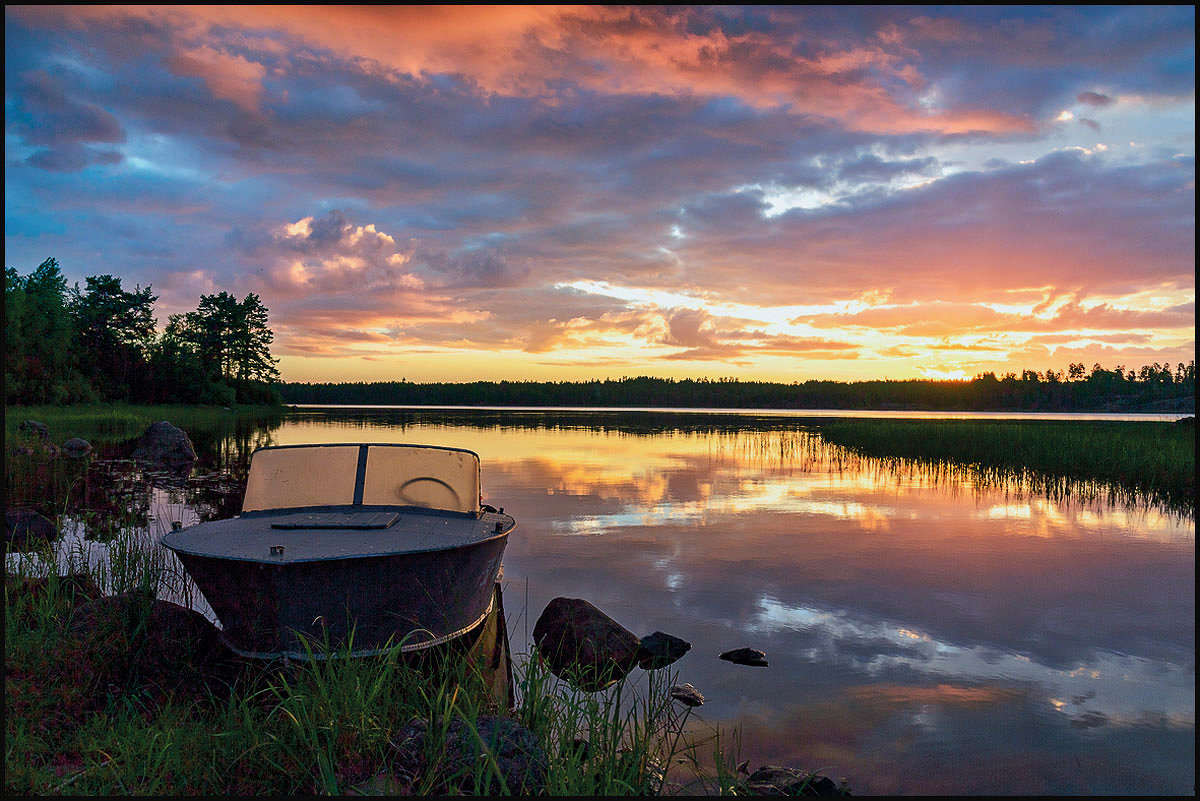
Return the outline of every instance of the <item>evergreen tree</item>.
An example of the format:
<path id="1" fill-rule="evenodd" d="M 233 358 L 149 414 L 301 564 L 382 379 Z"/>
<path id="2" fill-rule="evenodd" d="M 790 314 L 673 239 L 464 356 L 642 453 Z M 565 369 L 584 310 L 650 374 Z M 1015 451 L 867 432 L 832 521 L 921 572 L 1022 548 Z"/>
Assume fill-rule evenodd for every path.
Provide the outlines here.
<path id="1" fill-rule="evenodd" d="M 196 311 L 171 318 L 166 333 L 193 349 L 202 364 L 207 366 L 207 380 L 212 383 L 222 383 L 235 389 L 237 401 L 253 403 L 270 403 L 279 401 L 269 386 L 279 378 L 275 359 L 269 354 L 273 336 L 268 326 L 268 311 L 256 294 L 250 292 L 242 302 L 226 291 L 213 295 L 202 295 Z"/>
<path id="2" fill-rule="evenodd" d="M 149 286 L 129 292 L 122 289 L 121 279 L 106 274 L 86 278 L 86 289 L 81 291 L 77 284 L 71 293 L 70 308 L 74 321 L 79 355 L 89 367 L 93 384 L 102 397 L 109 400 L 128 400 L 148 394 L 148 388 L 143 385 L 147 378 L 147 351 L 155 336 L 154 303 L 157 299 Z"/>
<path id="3" fill-rule="evenodd" d="M 240 301 L 227 292 L 201 296 L 197 311 L 171 316 L 162 335 L 157 337 L 153 306 L 157 299 L 149 286 L 126 291 L 119 278 L 111 275 L 88 276 L 82 289 L 77 283 L 70 291 L 55 259 L 49 258 L 26 277 L 6 267 L 5 318 L 5 401 L 9 405 L 60 404 L 101 399 L 157 403 L 174 402 L 230 405 L 235 402 L 279 404 L 280 398 L 274 384 L 280 376 L 269 350 L 274 337 L 268 326 L 268 311 L 255 293 Z"/>
<path id="4" fill-rule="evenodd" d="M 72 347 L 74 328 L 66 297 L 66 281 L 55 258 L 47 258 L 30 275 L 22 277 L 12 268 L 6 268 L 5 325 L 5 404 L 67 403 L 91 399 L 94 395 L 89 384 L 77 368 Z"/>

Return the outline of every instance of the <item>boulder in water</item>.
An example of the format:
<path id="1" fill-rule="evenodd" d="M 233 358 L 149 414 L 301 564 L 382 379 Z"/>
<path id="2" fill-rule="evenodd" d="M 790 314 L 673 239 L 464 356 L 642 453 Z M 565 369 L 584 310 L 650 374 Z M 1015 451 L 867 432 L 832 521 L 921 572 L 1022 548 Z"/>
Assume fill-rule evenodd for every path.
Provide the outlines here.
<path id="1" fill-rule="evenodd" d="M 647 670 L 660 669 L 666 667 L 675 662 L 687 653 L 691 649 L 691 644 L 682 639 L 660 631 L 655 632 L 642 638 L 640 642 L 639 666 Z"/>
<path id="2" fill-rule="evenodd" d="M 641 640 L 586 600 L 557 597 L 549 603 L 535 624 L 533 635 L 540 656 L 547 661 L 554 674 L 586 692 L 598 691 L 625 677 L 638 663 L 641 652 Z"/>
<path id="3" fill-rule="evenodd" d="M 721 653 L 719 658 L 733 663 L 742 665 L 767 667 L 768 663 L 765 652 L 747 647 L 743 647 Z"/>
<path id="4" fill-rule="evenodd" d="M 139 440 L 132 454 L 134 459 L 151 469 L 162 470 L 173 473 L 190 472 L 197 458 L 194 448 L 186 432 L 164 420 L 154 423 L 148 427 Z"/>
<path id="5" fill-rule="evenodd" d="M 61 447 L 62 452 L 69 457 L 77 459 L 82 458 L 92 452 L 92 447 L 90 443 L 81 438 L 75 437 L 64 442 Z"/>

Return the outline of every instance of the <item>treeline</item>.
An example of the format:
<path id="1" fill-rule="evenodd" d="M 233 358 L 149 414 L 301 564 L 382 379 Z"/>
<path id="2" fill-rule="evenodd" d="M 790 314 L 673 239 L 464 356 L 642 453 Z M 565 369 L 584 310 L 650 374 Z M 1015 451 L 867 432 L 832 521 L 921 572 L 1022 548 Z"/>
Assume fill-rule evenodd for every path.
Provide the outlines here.
<path id="1" fill-rule="evenodd" d="M 5 405 L 60 404 L 96 402 L 173 403 L 223 405 L 280 403 L 276 362 L 269 353 L 273 335 L 268 326 L 268 311 L 253 292 L 241 300 L 225 292 L 201 296 L 196 311 L 170 316 L 163 333 L 157 333 L 153 307 L 157 299 L 150 286 L 124 290 L 119 278 L 109 275 L 88 276 L 84 286 L 68 286 L 56 260 L 50 257 L 27 276 L 6 267 L 5 320 Z"/>
<path id="2" fill-rule="evenodd" d="M 576 382 L 522 382 L 416 383 L 412 382 L 284 383 L 279 387 L 286 403 L 312 404 L 504 406 L 764 408 L 977 411 L 1189 411 L 1194 409 L 1195 360 L 1186 365 L 1148 365 L 1139 370 L 1105 369 L 1096 363 L 1089 374 L 1082 364 L 1073 364 L 1066 373 L 1024 371 L 1021 375 L 985 373 L 969 381 L 885 380 L 846 382 L 813 380 L 789 384 L 722 379 L 680 380 L 644 377 Z"/>

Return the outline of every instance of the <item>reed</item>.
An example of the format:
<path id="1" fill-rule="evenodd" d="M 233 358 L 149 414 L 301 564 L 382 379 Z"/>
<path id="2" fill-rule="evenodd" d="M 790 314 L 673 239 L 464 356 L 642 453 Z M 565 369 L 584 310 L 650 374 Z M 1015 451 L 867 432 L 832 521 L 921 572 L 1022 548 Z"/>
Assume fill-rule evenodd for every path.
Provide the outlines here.
<path id="1" fill-rule="evenodd" d="M 820 423 L 816 430 L 825 441 L 894 471 L 917 469 L 960 473 L 983 484 L 1014 487 L 1055 497 L 1099 497 L 1134 505 L 1158 505 L 1174 512 L 1195 515 L 1195 426 L 1160 422 L 1071 421 L 995 421 L 836 419 Z"/>

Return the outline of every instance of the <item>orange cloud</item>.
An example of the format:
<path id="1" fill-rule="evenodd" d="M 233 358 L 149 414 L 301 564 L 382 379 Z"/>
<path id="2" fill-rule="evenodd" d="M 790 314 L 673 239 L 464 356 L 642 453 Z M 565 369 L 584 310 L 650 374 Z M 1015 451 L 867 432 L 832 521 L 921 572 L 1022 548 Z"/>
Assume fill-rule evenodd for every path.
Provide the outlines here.
<path id="1" fill-rule="evenodd" d="M 697 10 L 685 8 L 516 6 L 329 7 L 243 6 L 118 7 L 80 6 L 60 8 L 26 8 L 17 12 L 28 21 L 81 27 L 139 19 L 165 25 L 173 35 L 176 54 L 166 63 L 180 74 L 202 76 L 212 93 L 250 109 L 260 95 L 265 68 L 252 60 L 255 49 L 279 56 L 280 48 L 262 38 L 274 33 L 295 39 L 293 47 L 326 51 L 365 71 L 424 79 L 437 75 L 461 76 L 484 93 L 554 100 L 564 79 L 596 93 L 729 96 L 755 107 L 786 107 L 794 114 L 833 118 L 851 130 L 893 134 L 923 132 L 947 134 L 1031 132 L 1032 121 L 1020 115 L 980 108 L 927 109 L 896 94 L 893 82 L 907 93 L 926 84 L 906 48 L 888 49 L 886 36 L 873 43 L 838 46 L 831 42 L 813 56 L 796 52 L 806 33 L 781 38 L 761 33 L 728 34 L 716 26 L 701 34 L 689 30 Z M 231 43 L 247 50 L 243 55 L 228 52 Z"/>

